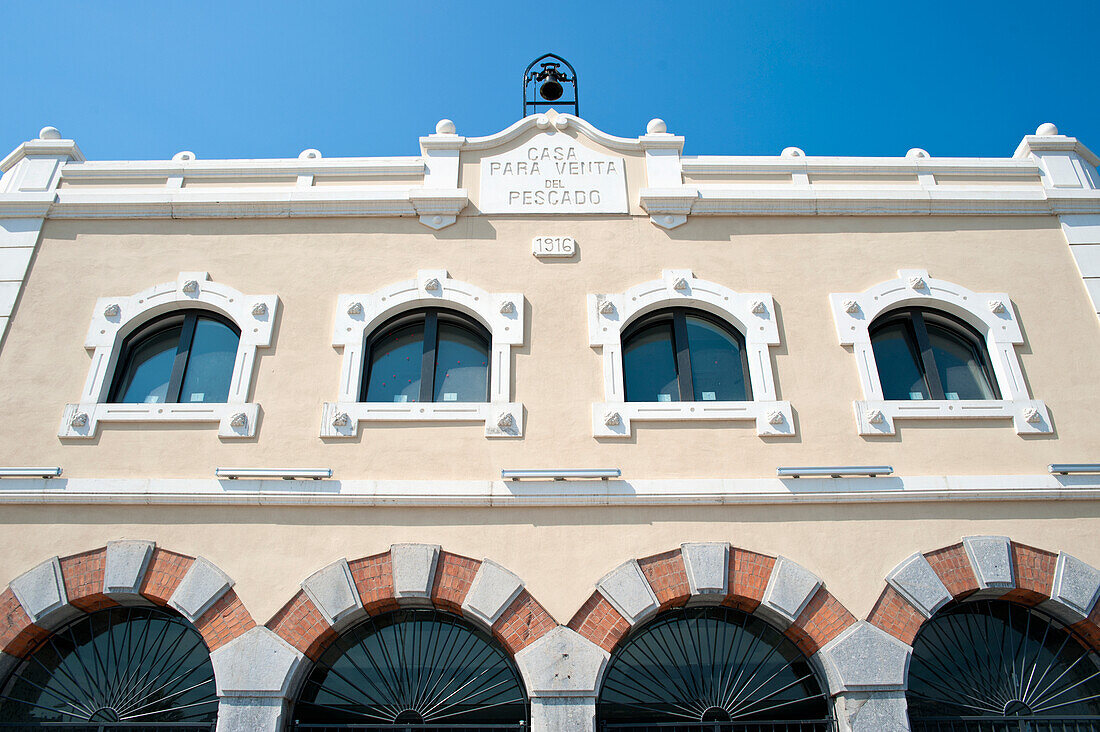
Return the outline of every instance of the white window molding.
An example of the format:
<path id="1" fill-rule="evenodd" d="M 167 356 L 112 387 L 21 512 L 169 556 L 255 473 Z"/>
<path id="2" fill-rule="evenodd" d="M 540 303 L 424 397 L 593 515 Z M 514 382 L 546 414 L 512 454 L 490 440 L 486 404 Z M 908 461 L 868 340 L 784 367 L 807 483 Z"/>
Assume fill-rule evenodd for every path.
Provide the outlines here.
<path id="1" fill-rule="evenodd" d="M 1004 293 L 976 293 L 958 284 L 930 277 L 927 269 L 898 270 L 898 278 L 879 283 L 861 293 L 830 294 L 830 300 L 841 345 L 853 347 L 864 399 L 853 402 L 860 435 L 890 435 L 895 433 L 894 420 L 899 418 L 948 419 L 999 418 L 1012 419 L 1018 434 L 1049 433 L 1053 431 L 1048 410 L 1043 401 L 1030 398 L 1014 346 L 1024 342 L 1009 296 Z M 961 319 L 982 333 L 1002 400 L 885 400 L 869 333 L 871 324 L 882 314 L 899 307 L 927 307 L 944 311 Z"/>
<path id="2" fill-rule="evenodd" d="M 512 347 L 524 343 L 524 296 L 520 293 L 489 293 L 469 283 L 450 278 L 446 270 L 419 270 L 415 279 L 394 283 L 370 294 L 341 294 L 338 298 L 332 346 L 343 349 L 338 401 L 323 403 L 321 436 L 328 438 L 350 438 L 357 435 L 359 421 L 452 422 L 484 422 L 486 437 L 523 437 L 523 404 L 510 401 Z M 446 307 L 471 316 L 491 333 L 490 360 L 489 402 L 375 403 L 358 401 L 364 362 L 366 337 L 390 318 L 402 312 L 423 307 Z"/>
<path id="3" fill-rule="evenodd" d="M 181 272 L 176 281 L 162 283 L 132 296 L 98 298 L 84 347 L 93 351 L 92 362 L 79 402 L 66 405 L 59 433 L 61 438 L 94 439 L 100 422 L 174 423 L 189 422 L 218 422 L 220 438 L 247 438 L 254 437 L 260 406 L 248 402 L 256 357 L 257 348 L 270 346 L 274 321 L 279 303 L 277 295 L 246 295 L 223 284 L 212 282 L 207 272 Z M 202 309 L 218 313 L 232 320 L 241 332 L 228 395 L 226 403 L 178 403 L 132 404 L 106 403 L 125 336 L 153 318 L 184 309 Z"/>
<path id="4" fill-rule="evenodd" d="M 690 270 L 663 270 L 661 278 L 638 285 L 621 294 L 596 294 L 588 296 L 589 346 L 602 349 L 605 401 L 592 404 L 593 434 L 597 437 L 630 437 L 633 421 L 754 420 L 758 436 L 794 435 L 793 417 L 789 401 L 777 401 L 769 347 L 780 343 L 772 296 L 764 293 L 739 293 L 716 283 L 696 278 Z M 711 313 L 732 326 L 744 335 L 753 401 L 626 402 L 623 383 L 622 332 L 631 322 L 644 315 L 668 307 L 690 307 Z"/>

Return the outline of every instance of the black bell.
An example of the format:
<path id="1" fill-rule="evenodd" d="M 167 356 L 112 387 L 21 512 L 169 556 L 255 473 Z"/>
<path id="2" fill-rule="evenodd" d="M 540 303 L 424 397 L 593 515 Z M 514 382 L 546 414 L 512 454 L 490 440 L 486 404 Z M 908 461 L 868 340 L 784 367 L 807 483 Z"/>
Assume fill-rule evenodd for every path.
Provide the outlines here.
<path id="1" fill-rule="evenodd" d="M 558 81 L 551 79 L 541 85 L 539 89 L 540 96 L 544 99 L 552 102 L 560 99 L 563 93 L 563 87 Z"/>

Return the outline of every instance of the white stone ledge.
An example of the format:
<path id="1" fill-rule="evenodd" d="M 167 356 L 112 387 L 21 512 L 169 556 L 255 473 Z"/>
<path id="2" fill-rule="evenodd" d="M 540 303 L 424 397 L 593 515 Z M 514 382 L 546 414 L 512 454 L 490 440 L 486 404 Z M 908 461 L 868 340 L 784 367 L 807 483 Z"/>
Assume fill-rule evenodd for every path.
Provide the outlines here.
<path id="1" fill-rule="evenodd" d="M 409 423 L 476 422 L 483 423 L 486 437 L 514 438 L 523 436 L 523 404 L 514 402 L 502 403 L 480 402 L 416 402 L 400 403 L 378 402 L 325 402 L 322 407 L 321 438 L 352 438 L 357 437 L 359 422 L 405 422 Z"/>
<path id="2" fill-rule="evenodd" d="M 858 400 L 853 403 L 859 435 L 895 435 L 895 419 L 1011 419 L 1017 434 L 1048 434 L 1053 432 L 1049 412 L 1043 400 Z"/>
<path id="3" fill-rule="evenodd" d="M 154 404 L 86 403 L 66 404 L 58 435 L 62 439 L 91 439 L 95 437 L 100 423 L 142 423 L 165 424 L 196 423 L 218 423 L 218 436 L 227 439 L 255 437 L 260 405 L 253 403 L 158 403 Z"/>
<path id="4" fill-rule="evenodd" d="M 652 506 L 818 504 L 907 502 L 1100 500 L 1100 475 L 1059 476 L 1043 474 L 988 476 L 902 476 L 853 478 L 707 478 L 570 481 L 438 480 L 274 480 L 237 481 L 212 479 L 18 478 L 0 480 L 0 504 L 108 504 L 211 505 L 484 506 L 518 506 L 648 505 Z"/>
<path id="5" fill-rule="evenodd" d="M 791 404 L 786 401 L 694 401 L 690 402 L 601 402 L 592 404 L 593 436 L 627 438 L 632 435 L 632 423 L 639 422 L 677 421 L 681 422 L 704 421 L 754 421 L 757 434 L 761 436 L 791 436 L 795 434 Z"/>

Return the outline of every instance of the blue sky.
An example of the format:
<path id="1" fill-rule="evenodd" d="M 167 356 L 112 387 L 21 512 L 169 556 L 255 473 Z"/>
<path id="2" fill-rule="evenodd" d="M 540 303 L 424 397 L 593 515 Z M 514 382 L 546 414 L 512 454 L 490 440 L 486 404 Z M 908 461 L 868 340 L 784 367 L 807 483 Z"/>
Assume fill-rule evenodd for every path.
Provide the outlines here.
<path id="1" fill-rule="evenodd" d="M 485 135 L 506 127 L 521 116 L 520 76 L 527 63 L 548 50 L 564 55 L 578 69 L 583 117 L 612 134 L 635 137 L 655 115 L 666 119 L 670 132 L 686 135 L 687 154 L 775 154 L 792 144 L 812 155 L 902 155 L 911 147 L 924 147 L 934 156 L 1010 156 L 1021 137 L 1046 120 L 1100 152 L 1100 83 L 1096 39 L 1100 26 L 1100 0 L 1055 3 L 955 2 L 614 2 L 417 2 L 24 2 L 0 4 L 0 75 L 5 103 L 0 120 L 0 147 L 6 152 L 50 123 L 78 142 L 89 159 L 164 159 L 185 148 L 201 157 L 291 157 L 312 146 L 329 156 L 417 154 L 417 136 L 428 133 L 440 117 L 453 118 L 461 135 Z"/>

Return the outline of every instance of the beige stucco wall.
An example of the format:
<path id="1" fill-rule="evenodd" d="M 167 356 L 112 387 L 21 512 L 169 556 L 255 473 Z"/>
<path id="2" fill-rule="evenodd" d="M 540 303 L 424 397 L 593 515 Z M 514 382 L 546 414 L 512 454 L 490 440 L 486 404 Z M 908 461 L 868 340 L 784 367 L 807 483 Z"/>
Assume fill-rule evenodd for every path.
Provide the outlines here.
<path id="1" fill-rule="evenodd" d="M 477 558 L 489 557 L 520 575 L 530 591 L 561 622 L 566 623 L 593 591 L 596 580 L 621 562 L 677 548 L 684 541 L 713 540 L 760 552 L 787 556 L 818 574 L 832 593 L 859 618 L 866 617 L 884 586 L 886 573 L 912 553 L 940 548 L 975 534 L 1008 535 L 1017 541 L 1053 551 L 1066 551 L 1100 568 L 1100 542 L 1095 541 L 1100 502 L 933 503 L 855 505 L 620 508 L 374 508 L 75 506 L 4 506 L 0 512 L 0 584 L 50 557 L 88 550 L 120 538 L 152 539 L 166 549 L 208 558 L 237 581 L 235 589 L 256 620 L 263 623 L 297 591 L 299 583 L 312 572 L 341 557 L 352 559 L 385 551 L 392 542 L 439 543 L 445 550 Z"/>
<path id="2" fill-rule="evenodd" d="M 437 234 L 409 219 L 201 221 L 49 221 L 0 355 L 0 437 L 6 465 L 61 465 L 68 477 L 212 477 L 216 467 L 328 466 L 342 479 L 492 479 L 505 467 L 620 467 L 625 478 L 773 476 L 777 465 L 892 464 L 900 475 L 1040 474 L 1048 463 L 1095 460 L 1099 445 L 1094 421 L 1100 399 L 1092 373 L 1100 357 L 1100 328 L 1054 218 L 695 218 L 669 233 L 640 217 L 547 218 L 465 217 Z M 429 267 L 441 267 L 490 291 L 522 291 L 527 298 L 527 343 L 514 350 L 512 397 L 526 406 L 525 438 L 491 441 L 477 424 L 365 424 L 358 439 L 325 441 L 318 438 L 321 402 L 336 399 L 341 354 L 330 345 L 334 306 L 338 292 L 369 292 Z M 782 343 L 771 350 L 779 395 L 794 405 L 797 437 L 760 439 L 751 422 L 694 424 L 638 423 L 630 440 L 593 440 L 590 403 L 604 400 L 600 353 L 587 345 L 585 297 L 593 292 L 620 292 L 671 267 L 692 269 L 698 276 L 741 290 L 773 293 Z M 83 342 L 96 297 L 128 294 L 173 279 L 183 270 L 208 270 L 213 278 L 247 293 L 278 293 L 281 303 L 272 348 L 259 351 L 252 397 L 264 410 L 255 440 L 220 441 L 213 425 L 102 425 L 95 440 L 63 442 L 56 435 L 64 404 L 78 398 L 91 361 Z M 857 291 L 891 277 L 902 267 L 920 267 L 975 290 L 1009 292 L 1028 342 L 1016 349 L 1033 396 L 1047 401 L 1056 431 L 1055 435 L 1021 438 L 1008 420 L 968 422 L 899 421 L 895 437 L 863 438 L 856 433 L 851 401 L 861 398 L 853 355 L 838 344 L 827 295 L 832 292 Z M 571 261 L 539 261 L 529 251 L 535 234 L 572 235 L 580 251 Z"/>

